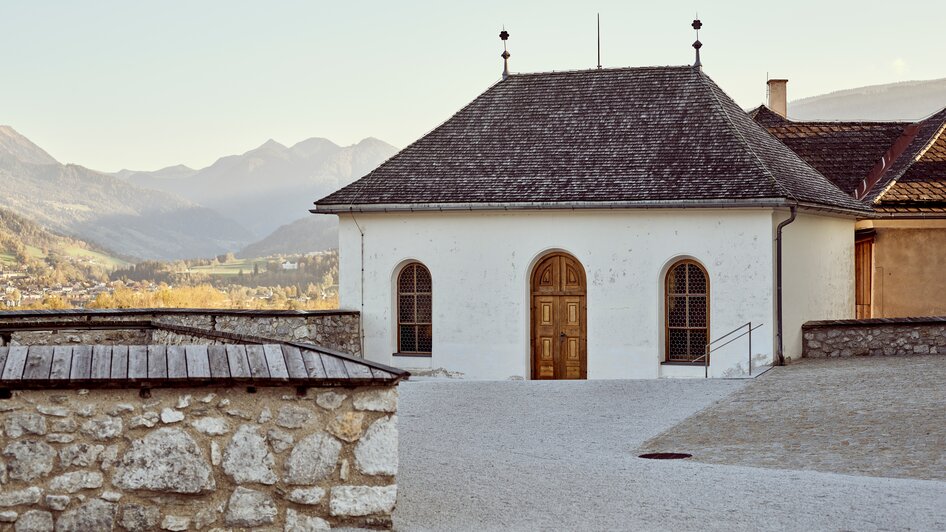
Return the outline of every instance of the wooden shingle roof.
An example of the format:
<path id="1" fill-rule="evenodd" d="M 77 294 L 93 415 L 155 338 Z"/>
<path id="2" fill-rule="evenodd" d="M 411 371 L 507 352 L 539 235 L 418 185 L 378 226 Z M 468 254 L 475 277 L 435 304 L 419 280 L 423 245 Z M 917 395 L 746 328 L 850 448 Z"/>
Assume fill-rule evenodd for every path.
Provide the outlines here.
<path id="1" fill-rule="evenodd" d="M 315 212 L 335 213 L 353 210 L 401 210 L 533 206 L 543 207 L 648 206 L 709 206 L 717 204 L 785 204 L 789 202 L 862 213 L 866 207 L 846 194 L 757 124 L 703 72 L 688 66 L 609 69 L 514 75 L 494 85 L 444 123 L 358 181 L 316 202 Z"/>
<path id="2" fill-rule="evenodd" d="M 334 353 L 286 344 L 229 344 L 223 345 L 70 345 L 63 346 L 17 345 L 0 347 L 0 388 L 53 388 L 62 387 L 111 388 L 216 385 L 292 386 L 314 387 L 318 386 L 392 384 L 408 375 L 404 371 Z"/>

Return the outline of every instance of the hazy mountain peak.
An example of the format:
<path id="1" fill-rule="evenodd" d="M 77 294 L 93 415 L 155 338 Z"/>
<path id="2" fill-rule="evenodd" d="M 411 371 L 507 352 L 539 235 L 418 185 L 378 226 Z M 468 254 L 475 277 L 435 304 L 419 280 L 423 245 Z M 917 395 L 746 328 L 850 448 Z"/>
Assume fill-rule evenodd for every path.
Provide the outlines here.
<path id="1" fill-rule="evenodd" d="M 250 150 L 253 151 L 265 149 L 271 150 L 274 149 L 280 150 L 284 150 L 288 149 L 286 146 L 274 140 L 274 139 L 270 138 L 268 140 L 255 150 Z"/>
<path id="2" fill-rule="evenodd" d="M 858 120 L 881 121 L 915 121 L 925 118 L 946 107 L 946 78 L 922 81 L 912 81 L 868 86 L 837 91 L 822 95 L 796 100 L 789 103 L 788 108 L 789 118 L 799 120 Z"/>
<path id="3" fill-rule="evenodd" d="M 41 148 L 19 133 L 10 126 L 4 125 L 0 125 L 0 153 L 7 154 L 22 162 L 34 164 L 58 164 L 58 161 Z"/>
<path id="4" fill-rule="evenodd" d="M 160 169 L 158 172 L 172 172 L 170 171 L 179 172 L 185 172 L 189 171 L 192 172 L 196 170 L 183 164 L 177 164 Z"/>
<path id="5" fill-rule="evenodd" d="M 387 146 L 391 146 L 391 145 L 375 137 L 370 136 L 366 137 L 357 143 L 357 145 L 368 144 L 379 144 Z"/>
<path id="6" fill-rule="evenodd" d="M 160 179 L 182 179 L 191 176 L 198 171 L 183 164 L 179 164 L 165 167 L 154 171 L 141 171 L 126 169 L 110 174 L 121 179 L 133 181 L 146 188 L 155 188 L 149 184 L 149 180 Z"/>
<path id="7" fill-rule="evenodd" d="M 298 156 L 306 158 L 322 154 L 326 154 L 332 151 L 340 149 L 340 146 L 327 139 L 319 137 L 313 137 L 299 142 L 291 147 L 292 153 Z"/>
<path id="8" fill-rule="evenodd" d="M 374 137 L 366 137 L 357 143 L 355 146 L 361 149 L 370 149 L 396 152 L 397 148 L 384 141 Z"/>

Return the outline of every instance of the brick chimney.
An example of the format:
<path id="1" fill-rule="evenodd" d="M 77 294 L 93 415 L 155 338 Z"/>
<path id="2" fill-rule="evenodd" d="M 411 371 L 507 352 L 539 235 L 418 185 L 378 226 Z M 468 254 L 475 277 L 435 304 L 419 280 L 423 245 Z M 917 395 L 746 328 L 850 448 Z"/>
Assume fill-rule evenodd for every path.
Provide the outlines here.
<path id="1" fill-rule="evenodd" d="M 787 117 L 787 79 L 771 79 L 767 81 L 768 91 L 768 108 L 783 117 Z"/>

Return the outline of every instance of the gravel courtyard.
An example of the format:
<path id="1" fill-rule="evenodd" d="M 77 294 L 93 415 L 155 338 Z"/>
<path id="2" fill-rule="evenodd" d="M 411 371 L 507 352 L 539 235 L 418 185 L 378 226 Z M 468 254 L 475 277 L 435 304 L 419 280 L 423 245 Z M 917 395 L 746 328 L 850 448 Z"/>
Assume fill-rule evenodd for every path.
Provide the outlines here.
<path id="1" fill-rule="evenodd" d="M 884 477 L 911 478 L 946 481 L 946 356 L 927 356 L 826 359 L 808 359 L 787 368 L 780 368 L 748 384 L 711 408 L 702 411 L 643 445 L 643 450 L 687 449 L 697 461 L 785 469 L 812 470 Z"/>
<path id="2" fill-rule="evenodd" d="M 788 469 L 770 469 L 774 464 L 745 462 L 756 467 L 726 463 L 704 463 L 694 448 L 702 430 L 714 430 L 706 415 L 720 408 L 730 418 L 745 410 L 731 404 L 745 401 L 769 380 L 783 387 L 782 379 L 796 379 L 795 388 L 805 385 L 794 373 L 818 369 L 804 363 L 775 369 L 755 381 L 680 380 L 553 382 L 508 381 L 504 382 L 408 382 L 401 385 L 399 496 L 394 525 L 400 530 L 841 530 L 946 530 L 946 481 L 815 472 L 798 460 L 798 451 L 808 444 L 801 434 L 797 449 L 789 449 Z M 857 383 L 856 370 L 826 367 L 832 377 L 809 379 L 806 401 L 845 401 L 846 387 Z M 905 401 L 930 389 L 917 389 L 895 379 L 874 379 L 870 386 L 881 387 L 889 420 L 896 425 L 898 406 L 890 400 L 894 392 Z M 636 458 L 648 440 L 662 449 L 694 453 L 692 460 L 659 461 Z M 700 428 L 668 432 L 674 439 L 653 440 L 675 426 L 690 427 L 691 420 L 699 420 Z M 895 476 L 939 478 L 911 468 L 901 468 Z M 943 383 L 946 357 L 928 361 Z M 828 430 L 807 445 L 814 452 L 832 438 Z M 925 447 L 942 456 L 946 452 L 941 439 Z M 767 425 L 759 424 L 759 444 L 765 448 Z M 943 431 L 942 407 L 937 418 L 928 422 Z M 804 420 L 817 424 L 816 408 Z M 936 384 L 932 391 L 941 395 L 946 385 Z M 846 449 L 863 442 L 849 437 Z M 903 359 L 890 359 L 894 373 Z M 889 468 L 866 474 L 890 473 Z M 687 446 L 663 449 L 663 444 Z M 725 451 L 709 444 L 715 454 Z M 885 435 L 881 427 L 870 430 Z M 772 433 L 773 440 L 785 434 Z"/>

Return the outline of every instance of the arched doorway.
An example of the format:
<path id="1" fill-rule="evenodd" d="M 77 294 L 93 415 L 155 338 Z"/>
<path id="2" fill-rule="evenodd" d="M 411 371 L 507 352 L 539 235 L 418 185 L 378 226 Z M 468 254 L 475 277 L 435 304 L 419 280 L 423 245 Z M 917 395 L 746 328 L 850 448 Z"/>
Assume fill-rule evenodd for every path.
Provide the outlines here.
<path id="1" fill-rule="evenodd" d="M 533 379 L 587 379 L 586 277 L 581 262 L 566 253 L 553 253 L 541 259 L 534 269 L 531 279 L 531 359 Z"/>

